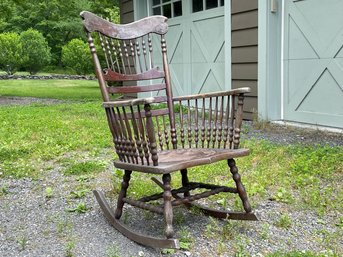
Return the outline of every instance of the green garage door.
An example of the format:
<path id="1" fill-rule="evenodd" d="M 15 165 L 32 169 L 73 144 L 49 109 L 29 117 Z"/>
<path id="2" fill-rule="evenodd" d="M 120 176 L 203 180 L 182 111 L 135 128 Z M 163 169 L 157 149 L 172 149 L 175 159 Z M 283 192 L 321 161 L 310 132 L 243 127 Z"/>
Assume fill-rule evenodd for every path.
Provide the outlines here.
<path id="1" fill-rule="evenodd" d="M 285 23 L 284 80 L 284 119 L 286 120 L 343 128 L 343 10 L 343 0 L 287 0 L 285 3 Z"/>
<path id="2" fill-rule="evenodd" d="M 169 59 L 173 90 L 174 95 L 181 95 L 201 93 L 229 89 L 229 85 L 225 83 L 225 76 L 230 76 L 225 71 L 225 37 L 224 8 L 224 1 L 220 0 L 182 0 L 173 0 L 169 1 L 163 0 L 150 0 L 150 6 L 151 14 L 161 14 L 169 17 L 168 21 L 169 29 L 167 36 L 168 58 Z M 159 45 L 159 42 L 154 43 Z"/>

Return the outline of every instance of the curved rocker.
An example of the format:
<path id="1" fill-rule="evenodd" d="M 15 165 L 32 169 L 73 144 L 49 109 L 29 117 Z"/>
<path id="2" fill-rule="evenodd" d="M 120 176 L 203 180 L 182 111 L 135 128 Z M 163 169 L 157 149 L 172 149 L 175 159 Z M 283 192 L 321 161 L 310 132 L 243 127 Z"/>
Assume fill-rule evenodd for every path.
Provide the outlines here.
<path id="1" fill-rule="evenodd" d="M 105 216 L 112 226 L 125 236 L 130 239 L 140 244 L 156 248 L 174 248 L 179 249 L 179 241 L 176 239 L 162 239 L 154 237 L 144 235 L 133 231 L 129 229 L 125 226 L 117 219 L 116 220 L 114 212 L 109 205 L 103 193 L 94 189 L 93 192 Z"/>
<path id="2" fill-rule="evenodd" d="M 248 220 L 257 221 L 258 219 L 254 213 L 250 212 L 251 213 L 241 212 L 237 212 L 223 211 L 214 209 L 194 203 L 188 203 L 185 205 L 189 208 L 194 207 L 198 209 L 203 213 L 206 215 L 221 219 L 225 219 L 242 220 Z"/>

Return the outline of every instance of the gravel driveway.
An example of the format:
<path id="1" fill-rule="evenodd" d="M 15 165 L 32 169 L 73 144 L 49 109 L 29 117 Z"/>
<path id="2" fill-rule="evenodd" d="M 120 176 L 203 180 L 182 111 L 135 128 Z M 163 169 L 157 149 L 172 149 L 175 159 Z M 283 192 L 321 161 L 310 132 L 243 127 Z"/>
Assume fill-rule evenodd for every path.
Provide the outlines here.
<path id="1" fill-rule="evenodd" d="M 54 163 L 50 163 L 54 168 L 41 180 L 21 179 L 1 179 L 0 186 L 3 191 L 0 195 L 0 256 L 87 256 L 91 257 L 102 256 L 164 256 L 159 249 L 154 249 L 141 246 L 127 239 L 110 226 L 102 214 L 91 192 L 87 192 L 83 200 L 70 198 L 70 191 L 75 189 L 81 182 L 70 176 L 64 176 L 60 171 L 62 167 Z M 256 206 L 254 211 L 261 221 L 255 222 L 232 221 L 227 224 L 223 221 L 218 221 L 199 214 L 189 212 L 183 208 L 177 209 L 175 216 L 178 221 L 175 226 L 181 237 L 185 230 L 189 232 L 188 237 L 193 238 L 192 247 L 187 250 L 177 250 L 167 256 L 234 256 L 235 252 L 257 256 L 263 256 L 271 252 L 296 250 L 329 253 L 330 249 L 330 233 L 342 233 L 342 228 L 334 225 L 334 220 L 343 213 L 327 213 L 323 216 L 319 216 L 315 213 L 274 201 L 265 201 Z M 342 135 L 329 134 L 325 137 L 318 137 L 315 132 L 279 127 L 273 128 L 266 132 L 251 129 L 251 123 L 245 123 L 250 131 L 247 137 L 263 138 L 278 143 L 287 143 L 301 142 L 305 144 L 327 143 L 333 146 L 343 145 Z M 162 216 L 149 215 L 145 212 L 128 207 L 127 221 L 129 226 L 136 226 L 138 230 L 146 230 L 151 234 L 162 234 L 163 224 Z M 112 167 L 108 167 L 106 171 L 83 181 L 89 188 L 100 188 L 110 196 L 112 171 Z M 286 229 L 274 225 L 283 213 L 288 214 L 292 221 L 292 225 Z M 86 204 L 87 210 L 84 214 L 68 211 L 82 201 Z M 223 226 L 227 227 L 225 246 L 218 241 L 218 234 Z M 338 240 L 335 247 L 343 257 L 343 241 Z M 51 187 L 50 197 L 47 197 L 46 187 Z M 105 154 L 103 160 L 111 162 Z"/>

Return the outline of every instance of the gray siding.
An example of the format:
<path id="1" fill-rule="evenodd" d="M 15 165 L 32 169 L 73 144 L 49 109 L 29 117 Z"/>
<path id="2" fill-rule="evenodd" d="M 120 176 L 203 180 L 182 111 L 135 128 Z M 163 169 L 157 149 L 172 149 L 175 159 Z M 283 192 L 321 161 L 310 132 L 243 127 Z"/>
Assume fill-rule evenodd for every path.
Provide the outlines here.
<path id="1" fill-rule="evenodd" d="M 122 24 L 124 24 L 129 23 L 134 21 L 134 11 L 133 0 L 120 0 L 119 4 L 120 10 L 120 19 Z"/>
<path id="2" fill-rule="evenodd" d="M 257 97 L 258 57 L 258 0 L 232 0 L 231 12 L 232 46 L 231 44 L 232 54 L 232 87 L 235 88 L 248 86 L 252 89 L 252 93 L 245 99 L 245 108 L 246 118 L 252 118 L 253 111 L 257 109 Z"/>

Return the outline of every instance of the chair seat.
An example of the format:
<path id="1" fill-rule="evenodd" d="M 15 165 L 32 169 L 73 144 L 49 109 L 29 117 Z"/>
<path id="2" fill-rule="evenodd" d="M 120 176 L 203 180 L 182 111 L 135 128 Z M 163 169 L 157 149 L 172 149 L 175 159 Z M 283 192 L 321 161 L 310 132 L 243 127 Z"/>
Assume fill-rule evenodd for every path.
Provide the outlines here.
<path id="1" fill-rule="evenodd" d="M 210 164 L 218 161 L 230 159 L 249 155 L 249 149 L 235 149 L 195 148 L 190 149 L 181 149 L 160 151 L 158 154 L 158 166 L 152 166 L 152 162 L 148 165 L 136 164 L 124 162 L 118 160 L 114 161 L 115 167 L 127 170 L 139 171 L 139 172 L 159 174 L 163 174 L 200 165 Z"/>

